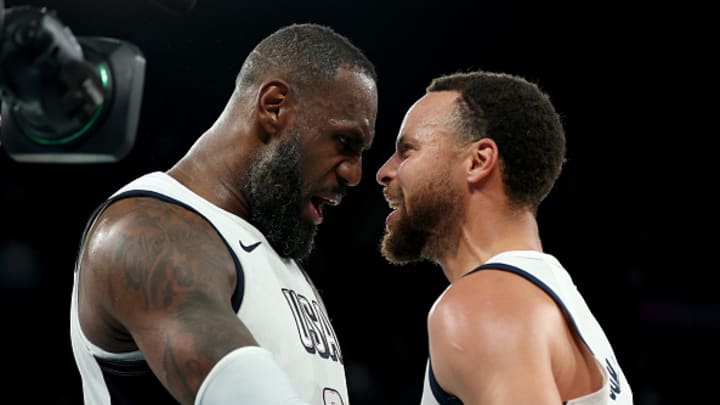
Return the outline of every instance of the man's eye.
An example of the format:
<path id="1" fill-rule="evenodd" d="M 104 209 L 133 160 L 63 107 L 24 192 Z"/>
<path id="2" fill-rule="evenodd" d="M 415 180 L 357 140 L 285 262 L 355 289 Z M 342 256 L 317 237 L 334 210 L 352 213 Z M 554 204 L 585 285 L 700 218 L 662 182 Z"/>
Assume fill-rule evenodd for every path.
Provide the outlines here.
<path id="1" fill-rule="evenodd" d="M 406 145 L 400 145 L 399 147 L 398 145 L 397 152 L 398 156 L 402 159 L 405 159 L 408 155 L 410 151 L 410 147 Z"/>
<path id="2" fill-rule="evenodd" d="M 358 141 L 352 137 L 345 135 L 338 135 L 336 138 L 343 152 L 343 153 L 347 153 L 352 154 L 359 153 L 360 145 Z"/>

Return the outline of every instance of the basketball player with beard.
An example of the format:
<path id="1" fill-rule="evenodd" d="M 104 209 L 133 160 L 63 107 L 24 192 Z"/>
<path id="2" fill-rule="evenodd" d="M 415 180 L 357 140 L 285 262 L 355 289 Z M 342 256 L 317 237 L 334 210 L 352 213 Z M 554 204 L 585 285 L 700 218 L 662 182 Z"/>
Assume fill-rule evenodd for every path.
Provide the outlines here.
<path id="1" fill-rule="evenodd" d="M 543 252 L 536 217 L 537 209 L 558 178 L 565 158 L 565 136 L 562 123 L 547 95 L 526 79 L 506 74 L 478 71 L 448 75 L 434 79 L 423 96 L 407 111 L 396 141 L 396 151 L 377 172 L 377 180 L 384 188 L 384 196 L 393 210 L 386 220 L 386 232 L 381 247 L 383 256 L 396 265 L 425 259 L 439 265 L 450 283 L 428 313 L 429 354 L 421 403 L 425 405 L 448 404 L 535 404 L 597 405 L 602 404 L 632 405 L 632 393 L 608 339 L 565 270 L 554 256 Z"/>
<path id="2" fill-rule="evenodd" d="M 237 77 L 234 91 L 218 119 L 171 169 L 147 174 L 118 189 L 89 219 L 77 259 L 71 307 L 71 334 L 73 351 L 82 380 L 85 403 L 96 405 L 123 404 L 347 404 L 347 390 L 341 350 L 322 300 L 298 262 L 310 254 L 317 226 L 323 221 L 323 208 L 339 204 L 349 188 L 361 180 L 361 156 L 373 140 L 377 106 L 376 74 L 373 64 L 346 38 L 327 27 L 301 23 L 282 28 L 261 41 L 247 57 Z"/>

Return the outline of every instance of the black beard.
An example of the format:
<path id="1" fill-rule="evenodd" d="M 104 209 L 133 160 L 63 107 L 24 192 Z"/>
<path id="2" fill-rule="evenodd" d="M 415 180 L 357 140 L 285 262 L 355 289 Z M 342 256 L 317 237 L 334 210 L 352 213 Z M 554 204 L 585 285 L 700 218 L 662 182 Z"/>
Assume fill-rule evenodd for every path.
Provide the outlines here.
<path id="1" fill-rule="evenodd" d="M 289 134 L 287 140 L 281 142 L 274 151 L 261 154 L 251 166 L 248 176 L 248 180 L 243 189 L 249 205 L 250 215 L 249 221 L 263 233 L 269 242 L 281 257 L 302 260 L 306 258 L 312 250 L 314 238 L 318 227 L 301 216 L 300 209 L 302 202 L 307 200 L 302 192 L 303 187 L 299 164 L 300 159 L 299 144 L 299 133 Z"/>
<path id="2" fill-rule="evenodd" d="M 400 208 L 391 230 L 386 226 L 384 237 L 381 243 L 381 253 L 392 264 L 401 265 L 426 260 L 436 262 L 440 256 L 447 252 L 459 230 L 457 219 L 462 217 L 461 195 L 446 184 L 446 174 L 437 174 L 412 201 L 412 214 L 408 214 L 404 206 Z"/>

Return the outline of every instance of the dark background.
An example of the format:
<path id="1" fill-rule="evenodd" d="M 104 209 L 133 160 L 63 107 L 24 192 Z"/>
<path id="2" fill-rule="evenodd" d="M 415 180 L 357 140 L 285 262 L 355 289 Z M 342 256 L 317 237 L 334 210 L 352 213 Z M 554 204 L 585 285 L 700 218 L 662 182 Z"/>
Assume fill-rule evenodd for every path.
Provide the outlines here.
<path id="1" fill-rule="evenodd" d="M 479 68 L 518 74 L 538 83 L 550 95 L 565 122 L 568 139 L 568 162 L 556 188 L 540 208 L 539 217 L 544 248 L 563 262 L 608 335 L 640 405 L 684 404 L 706 400 L 717 376 L 720 305 L 714 284 L 716 242 L 712 141 L 718 134 L 711 118 L 717 101 L 709 60 L 718 47 L 709 45 L 708 13 L 687 2 L 660 7 L 655 3 L 514 1 L 289 1 L 264 2 L 201 0 L 188 16 L 169 15 L 149 0 L 6 1 L 6 7 L 22 4 L 52 8 L 76 36 L 107 36 L 137 44 L 148 61 L 137 140 L 130 154 L 118 163 L 74 165 L 18 163 L 0 152 L 0 294 L 2 349 L 5 353 L 2 386 L 24 403 L 81 404 L 80 382 L 70 350 L 68 320 L 73 263 L 81 230 L 93 207 L 124 183 L 147 171 L 168 169 L 215 119 L 229 96 L 244 57 L 259 40 L 285 24 L 311 21 L 330 25 L 358 45 L 376 65 L 379 76 L 380 105 L 374 145 L 364 158 L 364 181 L 335 209 L 329 211 L 318 235 L 315 251 L 307 267 L 321 290 L 343 347 L 352 404 L 418 404 L 426 358 L 425 316 L 437 295 L 448 285 L 439 268 L 426 264 L 398 268 L 387 265 L 376 250 L 388 209 L 374 180 L 375 172 L 393 150 L 396 133 L 406 109 L 422 94 L 431 77 L 456 71 Z"/>

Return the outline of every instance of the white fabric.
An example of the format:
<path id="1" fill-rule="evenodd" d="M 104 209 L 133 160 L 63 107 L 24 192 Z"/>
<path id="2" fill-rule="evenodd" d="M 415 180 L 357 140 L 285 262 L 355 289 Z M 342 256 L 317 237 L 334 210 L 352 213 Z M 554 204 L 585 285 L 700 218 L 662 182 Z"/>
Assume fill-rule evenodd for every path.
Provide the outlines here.
<path id="1" fill-rule="evenodd" d="M 271 353 L 264 349 L 255 346 L 239 348 L 227 354 L 214 366 L 201 385 L 196 396 L 195 405 L 225 405 L 238 404 L 279 405 L 308 405 L 299 399 L 286 374 L 275 361 Z"/>
<path id="2" fill-rule="evenodd" d="M 217 230 L 241 264 L 242 270 L 239 276 L 244 284 L 242 302 L 237 315 L 251 332 L 259 346 L 271 352 L 275 360 L 288 376 L 293 388 L 302 400 L 313 405 L 331 404 L 348 405 L 347 385 L 341 350 L 324 304 L 304 273 L 294 260 L 281 258 L 270 245 L 260 231 L 243 219 L 212 204 L 191 191 L 165 173 L 155 172 L 146 175 L 121 188 L 114 195 L 133 190 L 155 193 L 168 197 L 187 205 L 205 217 Z M 102 350 L 87 339 L 79 325 L 77 307 L 77 286 L 74 286 L 71 313 L 71 331 L 73 352 L 83 381 L 83 390 L 86 404 L 111 405 L 109 389 L 103 378 L 103 373 L 94 357 L 123 361 L 142 358 L 140 352 L 122 353 L 110 353 Z"/>
<path id="3" fill-rule="evenodd" d="M 486 263 L 502 263 L 516 267 L 525 272 L 521 275 L 545 290 L 549 295 L 554 296 L 558 305 L 565 308 L 574 321 L 577 331 L 592 353 L 603 375 L 603 385 L 597 392 L 567 401 L 565 405 L 633 405 L 632 391 L 617 361 L 612 347 L 602 329 L 573 282 L 569 274 L 562 266 L 556 258 L 550 255 L 534 251 L 509 251 L 497 255 L 489 259 Z M 426 369 L 421 405 L 439 405 L 440 403 L 431 390 L 429 378 L 429 360 Z"/>

